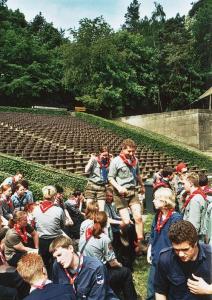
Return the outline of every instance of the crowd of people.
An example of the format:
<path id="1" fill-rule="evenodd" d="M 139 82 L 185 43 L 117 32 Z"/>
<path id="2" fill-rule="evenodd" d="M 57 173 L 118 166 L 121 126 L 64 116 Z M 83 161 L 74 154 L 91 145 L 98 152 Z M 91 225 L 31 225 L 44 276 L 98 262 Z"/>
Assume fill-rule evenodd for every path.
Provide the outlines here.
<path id="1" fill-rule="evenodd" d="M 5 179 L 0 186 L 0 300 L 19 300 L 23 299 L 46 300 L 60 299 L 136 300 L 141 298 L 136 291 L 132 276 L 134 262 L 137 256 L 146 255 L 150 267 L 147 285 L 147 300 L 161 300 L 172 299 L 179 300 L 212 299 L 212 258 L 211 254 L 212 238 L 212 189 L 209 185 L 207 176 L 203 173 L 188 172 L 187 165 L 182 161 L 174 168 L 163 165 L 153 177 L 153 202 L 155 210 L 150 234 L 145 234 L 146 229 L 143 217 L 143 196 L 145 192 L 145 186 L 140 173 L 139 161 L 136 155 L 136 145 L 132 139 L 125 139 L 122 144 L 120 154 L 114 158 L 106 146 L 101 147 L 98 154 L 92 154 L 85 168 L 88 178 L 88 183 L 85 192 L 76 190 L 65 200 L 63 187 L 56 184 L 42 187 L 43 199 L 34 199 L 28 183 L 20 172 L 13 176 Z"/>

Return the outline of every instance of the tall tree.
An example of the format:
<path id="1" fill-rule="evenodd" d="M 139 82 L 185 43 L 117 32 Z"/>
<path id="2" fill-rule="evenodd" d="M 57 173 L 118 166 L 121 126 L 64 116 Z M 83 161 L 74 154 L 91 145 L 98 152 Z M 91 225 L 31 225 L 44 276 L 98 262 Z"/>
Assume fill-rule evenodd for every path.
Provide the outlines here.
<path id="1" fill-rule="evenodd" d="M 212 66 L 212 53 L 211 49 L 212 41 L 212 2 L 209 0 L 200 0 L 194 4 L 189 14 L 191 18 L 192 22 L 190 23 L 190 27 L 194 36 L 194 51 L 196 55 L 196 59 L 199 60 L 201 68 L 201 72 L 204 79 L 205 84 L 204 85 L 204 89 L 211 87 L 212 77 L 212 72 L 211 74 Z"/>
<path id="2" fill-rule="evenodd" d="M 51 105 L 52 101 L 56 98 L 60 100 L 62 94 L 62 81 L 63 69 L 62 58 L 56 49 L 66 41 L 60 33 L 40 15 L 32 25 L 38 24 L 39 26 L 34 26 L 34 30 L 32 33 L 32 26 L 26 22 L 24 15 L 19 10 L 13 11 L 8 9 L 6 5 L 0 7 L 1 22 L 0 31 L 0 67 L 1 71 L 0 78 L 0 99 L 2 104 L 25 106 L 29 106 L 41 101 L 46 105 Z"/>
<path id="3" fill-rule="evenodd" d="M 109 25 L 109 24 L 105 22 L 104 18 L 102 16 L 98 17 L 97 17 L 92 20 L 87 18 L 81 19 L 79 22 L 79 26 L 78 30 L 70 28 L 70 33 L 73 38 L 74 42 L 78 42 L 83 44 L 84 45 L 89 46 L 99 38 L 103 37 L 107 37 L 112 31 L 112 29 Z"/>
<path id="4" fill-rule="evenodd" d="M 139 4 L 138 0 L 133 0 L 130 4 L 127 9 L 127 13 L 125 15 L 125 22 L 123 26 L 121 27 L 124 29 L 126 29 L 131 32 L 139 32 L 140 24 L 140 15 L 139 11 L 140 3 Z"/>

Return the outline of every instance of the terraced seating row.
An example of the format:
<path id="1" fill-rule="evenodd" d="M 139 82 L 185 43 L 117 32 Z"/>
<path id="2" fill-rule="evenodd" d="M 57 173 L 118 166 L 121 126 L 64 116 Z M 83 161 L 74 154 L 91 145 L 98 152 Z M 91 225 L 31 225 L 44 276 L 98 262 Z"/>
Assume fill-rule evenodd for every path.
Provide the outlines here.
<path id="1" fill-rule="evenodd" d="M 0 152 L 11 154 L 16 156 L 20 156 L 26 159 L 57 168 L 61 168 L 74 173 L 84 174 L 84 168 L 88 160 L 91 153 L 95 153 L 101 145 L 108 145 L 112 154 L 117 155 L 120 150 L 120 145 L 123 139 L 113 133 L 86 123 L 86 122 L 71 116 L 54 116 L 34 115 L 27 113 L 0 113 Z M 152 176 L 153 173 L 159 169 L 160 165 L 169 165 L 174 167 L 179 161 L 162 153 L 161 153 L 139 146 L 137 150 L 137 155 L 139 159 L 142 172 L 144 177 Z"/>

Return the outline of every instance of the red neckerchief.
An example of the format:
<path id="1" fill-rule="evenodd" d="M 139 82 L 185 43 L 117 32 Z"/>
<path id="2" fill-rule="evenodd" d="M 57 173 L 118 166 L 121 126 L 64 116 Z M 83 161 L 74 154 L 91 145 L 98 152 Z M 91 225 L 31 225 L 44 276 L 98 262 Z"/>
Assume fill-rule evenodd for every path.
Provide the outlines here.
<path id="1" fill-rule="evenodd" d="M 159 234 L 161 230 L 167 222 L 172 215 L 172 214 L 174 210 L 175 209 L 170 209 L 172 210 L 169 210 L 167 214 L 165 219 L 162 222 L 162 215 L 163 215 L 162 211 L 160 211 L 158 217 L 156 226 L 156 230 Z"/>
<path id="2" fill-rule="evenodd" d="M 81 254 L 79 257 L 79 262 L 76 273 L 75 273 L 73 277 L 70 275 L 67 269 L 64 269 L 65 272 L 68 278 L 71 285 L 72 285 L 75 292 L 76 294 L 76 289 L 74 285 L 74 283 L 83 266 L 83 262 L 81 262 L 83 257 Z"/>
<path id="3" fill-rule="evenodd" d="M 137 163 L 137 160 L 135 156 L 132 156 L 130 160 L 126 158 L 126 156 L 122 153 L 120 153 L 119 157 L 120 155 L 120 157 L 127 166 L 131 168 L 131 167 L 135 167 Z"/>
<path id="4" fill-rule="evenodd" d="M 163 181 L 159 182 L 158 182 L 154 184 L 153 185 L 153 189 L 154 191 L 161 187 L 168 188 L 170 188 L 170 186 L 166 183 Z"/>
<path id="5" fill-rule="evenodd" d="M 13 204 L 11 198 L 10 197 L 6 199 L 6 202 L 9 207 L 9 208 L 13 208 Z"/>
<path id="6" fill-rule="evenodd" d="M 199 194 L 200 195 L 207 201 L 207 199 L 206 194 L 201 190 L 203 189 L 199 188 L 196 190 L 191 194 L 189 196 L 186 200 L 183 206 L 183 208 L 186 208 L 189 203 L 194 196 Z"/>
<path id="7" fill-rule="evenodd" d="M 41 202 L 39 206 L 40 206 L 41 211 L 44 213 L 50 208 L 55 205 L 53 203 L 52 201 L 45 200 Z"/>
<path id="8" fill-rule="evenodd" d="M 212 195 L 212 188 L 207 185 L 207 186 L 202 187 L 203 192 L 207 195 Z"/>
<path id="9" fill-rule="evenodd" d="M 32 284 L 34 285 L 31 286 L 37 289 L 43 289 L 45 287 L 47 279 L 45 280 L 39 285 Z"/>
<path id="10" fill-rule="evenodd" d="M 27 243 L 28 242 L 28 238 L 27 234 L 26 227 L 21 228 L 20 225 L 16 224 L 14 224 L 14 227 L 13 227 L 17 233 L 21 238 L 24 243 Z"/>
<path id="11" fill-rule="evenodd" d="M 103 167 L 107 169 L 108 168 L 110 163 L 110 159 L 108 157 L 106 164 L 103 164 L 101 160 L 100 161 L 100 157 L 96 157 L 96 159 L 99 164 L 101 169 L 103 168 Z"/>
<path id="12" fill-rule="evenodd" d="M 85 235 L 86 241 L 91 238 L 91 237 L 93 233 L 93 227 L 90 227 L 86 229 Z"/>
<path id="13" fill-rule="evenodd" d="M 8 208 L 13 208 L 13 203 L 11 199 L 9 199 L 11 198 L 7 199 L 7 205 L 10 207 Z"/>

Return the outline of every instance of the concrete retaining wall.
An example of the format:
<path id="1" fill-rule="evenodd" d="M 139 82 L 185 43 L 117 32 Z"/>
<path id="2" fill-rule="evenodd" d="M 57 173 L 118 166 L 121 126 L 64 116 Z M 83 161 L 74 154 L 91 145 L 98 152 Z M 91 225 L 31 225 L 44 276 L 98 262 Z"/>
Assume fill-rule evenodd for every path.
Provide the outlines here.
<path id="1" fill-rule="evenodd" d="M 162 134 L 175 140 L 181 142 L 199 149 L 205 151 L 212 151 L 212 110 L 196 109 L 190 109 L 192 110 L 175 111 L 169 112 L 135 116 L 124 117 L 120 120 L 126 123 L 146 129 L 152 131 L 156 133 Z"/>

